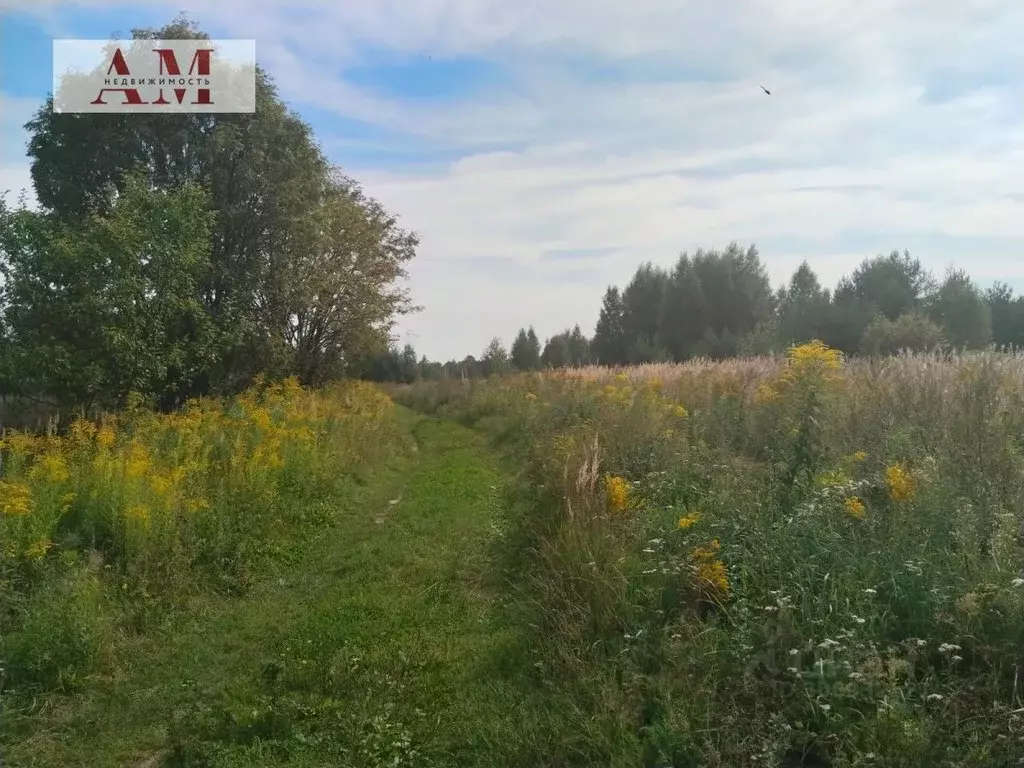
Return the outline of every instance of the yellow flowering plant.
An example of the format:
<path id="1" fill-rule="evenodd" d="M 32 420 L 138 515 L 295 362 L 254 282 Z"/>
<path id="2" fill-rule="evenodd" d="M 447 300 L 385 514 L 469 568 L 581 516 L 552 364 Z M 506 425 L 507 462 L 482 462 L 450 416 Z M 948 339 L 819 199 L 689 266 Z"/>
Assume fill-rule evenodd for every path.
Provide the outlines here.
<path id="1" fill-rule="evenodd" d="M 899 502 L 908 502 L 913 499 L 915 492 L 915 483 L 913 477 L 903 464 L 897 463 L 887 467 L 884 474 L 885 481 L 890 499 Z"/>
<path id="2" fill-rule="evenodd" d="M 629 505 L 630 499 L 630 492 L 629 483 L 622 477 L 609 475 L 605 477 L 605 488 L 607 504 L 609 511 L 616 513 L 622 513 L 626 511 Z"/>

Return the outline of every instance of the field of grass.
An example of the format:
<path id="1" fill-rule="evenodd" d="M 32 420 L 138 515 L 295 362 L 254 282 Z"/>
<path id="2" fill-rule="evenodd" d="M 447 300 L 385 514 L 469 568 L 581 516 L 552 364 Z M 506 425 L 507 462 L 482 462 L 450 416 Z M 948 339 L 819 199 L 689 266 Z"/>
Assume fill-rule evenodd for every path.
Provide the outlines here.
<path id="1" fill-rule="evenodd" d="M 7 766 L 300 766 L 515 765 L 544 722 L 522 675 L 525 635 L 508 616 L 492 574 L 507 479 L 481 437 L 457 425 L 414 416 L 368 385 L 351 384 L 312 394 L 287 383 L 254 390 L 229 403 L 197 402 L 178 415 L 125 414 L 102 424 L 77 421 L 65 437 L 35 438 L 9 433 L 4 441 L 0 651 L 0 764 Z"/>
<path id="2" fill-rule="evenodd" d="M 405 404 L 488 430 L 528 467 L 530 503 L 510 544 L 521 556 L 512 594 L 524 609 L 553 699 L 568 717 L 546 755 L 548 765 L 696 766 L 1015 766 L 1024 755 L 1024 358 L 998 354 L 847 361 L 821 344 L 793 348 L 787 358 L 639 367 L 619 372 L 591 369 L 406 387 L 395 394 Z"/>
<path id="3" fill-rule="evenodd" d="M 847 361 L 821 344 L 807 344 L 780 358 L 641 367 L 618 371 L 594 368 L 405 386 L 388 393 L 354 382 L 311 393 L 290 382 L 257 387 L 233 400 L 193 402 L 180 413 L 159 416 L 136 409 L 96 423 L 80 420 L 56 436 L 4 435 L 0 499 L 0 760 L 4 766 L 631 766 L 1020 766 L 1024 751 L 1024 358 L 998 354 Z"/>

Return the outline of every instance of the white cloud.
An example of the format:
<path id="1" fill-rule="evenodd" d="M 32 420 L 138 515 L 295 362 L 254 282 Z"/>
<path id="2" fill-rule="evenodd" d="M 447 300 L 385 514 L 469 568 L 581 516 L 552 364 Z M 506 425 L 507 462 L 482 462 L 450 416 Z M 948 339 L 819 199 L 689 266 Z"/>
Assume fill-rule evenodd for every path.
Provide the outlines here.
<path id="1" fill-rule="evenodd" d="M 257 37 L 259 54 L 294 107 L 312 106 L 377 126 L 393 137 L 458 152 L 448 165 L 411 165 L 401 172 L 363 164 L 349 170 L 423 238 L 419 257 L 411 269 L 411 289 L 426 311 L 402 322 L 420 350 L 435 358 L 478 354 L 493 334 L 509 339 L 519 326 L 531 323 L 545 336 L 576 322 L 591 330 L 605 284 L 625 282 L 642 259 L 668 265 L 682 249 L 757 242 L 776 282 L 808 256 L 824 282 L 833 282 L 864 256 L 906 246 L 937 272 L 953 261 L 986 282 L 998 277 L 1024 279 L 1024 114 L 1024 5 L 1006 0 L 740 0 L 726 4 L 700 0 L 560 0 L 378 0 L 374 2 L 179 2 L 163 4 L 171 15 L 180 7 L 219 34 Z M 354 85 L 344 74 L 370 48 L 395 55 L 483 59 L 501 68 L 507 83 L 460 99 L 404 100 Z M 542 257 L 547 251 L 609 249 L 593 256 L 561 260 Z M 345 135 L 323 137 L 345 162 Z M 128 5 L 86 1 L 88 7 Z"/>

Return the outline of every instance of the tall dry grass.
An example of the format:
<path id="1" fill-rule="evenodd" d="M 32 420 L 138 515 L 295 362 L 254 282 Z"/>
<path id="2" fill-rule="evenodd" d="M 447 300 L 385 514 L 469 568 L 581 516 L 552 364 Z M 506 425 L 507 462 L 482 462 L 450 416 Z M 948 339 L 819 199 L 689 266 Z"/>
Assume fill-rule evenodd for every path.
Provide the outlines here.
<path id="1" fill-rule="evenodd" d="M 787 357 L 526 374 L 475 382 L 425 383 L 397 390 L 400 401 L 499 431 L 529 468 L 534 502 L 515 541 L 528 560 L 516 581 L 544 668 L 572 714 L 574 736 L 563 741 L 565 752 L 605 765 L 1012 765 L 1024 755 L 1024 702 L 1020 650 L 1024 645 L 1024 356 L 993 353 L 846 360 L 820 343 L 794 348 Z"/>

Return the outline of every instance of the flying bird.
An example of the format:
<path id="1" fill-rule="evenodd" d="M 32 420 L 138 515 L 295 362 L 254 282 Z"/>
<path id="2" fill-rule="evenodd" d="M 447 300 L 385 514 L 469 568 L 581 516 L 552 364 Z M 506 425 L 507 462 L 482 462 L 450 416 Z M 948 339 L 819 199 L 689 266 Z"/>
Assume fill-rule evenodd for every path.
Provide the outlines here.
<path id="1" fill-rule="evenodd" d="M 768 95 L 771 95 L 771 92 L 766 88 L 762 85 L 763 86 L 760 86 L 764 92 Z"/>

